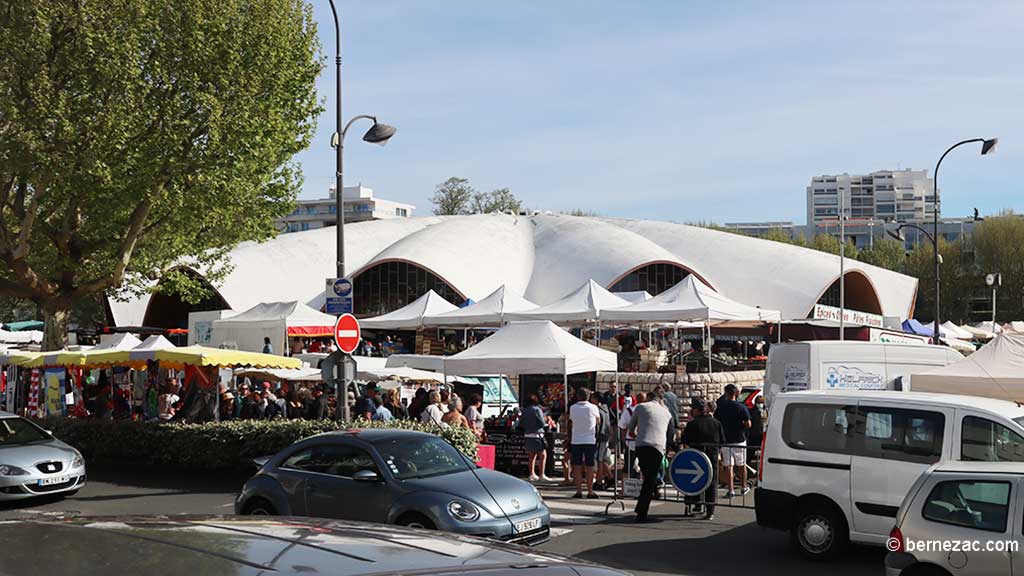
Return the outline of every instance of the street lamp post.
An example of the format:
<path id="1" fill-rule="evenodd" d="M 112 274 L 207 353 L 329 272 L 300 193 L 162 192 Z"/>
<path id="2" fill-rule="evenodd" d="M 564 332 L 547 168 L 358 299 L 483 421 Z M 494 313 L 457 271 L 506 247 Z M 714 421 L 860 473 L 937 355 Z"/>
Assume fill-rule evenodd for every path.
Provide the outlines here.
<path id="1" fill-rule="evenodd" d="M 334 22 L 336 37 L 336 53 L 335 57 L 336 75 L 336 129 L 331 139 L 331 144 L 336 150 L 336 174 L 335 197 L 336 223 L 336 278 L 344 278 L 346 273 L 344 245 L 344 224 L 343 161 L 344 139 L 347 132 L 354 122 L 360 119 L 371 119 L 373 124 L 363 137 L 363 141 L 383 145 L 397 132 L 394 127 L 379 123 L 374 115 L 356 115 L 343 126 L 342 103 L 342 67 L 341 48 L 342 42 L 338 12 L 334 0 L 329 0 Z M 342 420 L 349 421 L 350 415 L 347 400 L 347 382 L 341 384 L 347 377 L 342 376 L 335 380 L 336 397 Z M 336 363 L 335 366 L 344 366 L 345 363 Z"/>
<path id="2" fill-rule="evenodd" d="M 938 236 L 930 233 L 922 227 L 914 224 L 905 223 L 899 224 L 895 230 L 886 229 L 887 234 L 902 243 L 906 243 L 906 238 L 903 233 L 903 229 L 908 228 L 917 230 L 919 234 L 922 234 L 930 240 L 932 244 L 935 261 L 935 272 L 936 276 L 935 287 L 935 297 L 936 301 L 935 314 L 935 320 L 933 328 L 933 343 L 937 345 L 940 344 L 939 333 L 939 309 L 938 305 L 940 284 L 938 278 L 939 267 L 942 261 L 940 254 L 939 256 Z"/>
<path id="3" fill-rule="evenodd" d="M 334 0 L 329 0 L 334 20 L 336 36 L 336 54 L 335 58 L 336 72 L 336 130 L 331 139 L 331 145 L 336 149 L 336 188 L 335 192 L 336 224 L 336 276 L 342 279 L 345 275 L 344 238 L 343 173 L 343 161 L 344 139 L 350 126 L 358 119 L 369 119 L 373 121 L 373 125 L 363 136 L 364 141 L 381 145 L 385 144 L 397 131 L 394 127 L 384 124 L 378 123 L 377 117 L 369 115 L 359 115 L 352 118 L 343 127 L 342 104 L 342 69 L 340 24 L 336 7 Z"/>
<path id="4" fill-rule="evenodd" d="M 994 151 L 998 140 L 997 138 L 988 139 L 976 138 L 961 141 L 949 147 L 943 154 L 937 162 L 933 176 L 933 228 L 932 237 L 934 248 L 935 299 L 934 333 L 933 338 L 935 345 L 940 343 L 939 329 L 940 321 L 940 266 L 941 260 L 938 250 L 938 232 L 939 210 L 938 179 L 940 166 L 945 157 L 954 149 L 962 145 L 973 143 L 982 143 L 981 154 L 986 155 Z"/>

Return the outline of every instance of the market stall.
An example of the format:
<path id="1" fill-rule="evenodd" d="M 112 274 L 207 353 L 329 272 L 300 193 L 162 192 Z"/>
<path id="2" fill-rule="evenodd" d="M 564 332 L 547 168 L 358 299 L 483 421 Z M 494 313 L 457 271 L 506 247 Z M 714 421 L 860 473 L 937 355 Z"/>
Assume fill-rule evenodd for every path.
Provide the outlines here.
<path id="1" fill-rule="evenodd" d="M 593 346 L 573 336 L 549 321 L 520 321 L 510 323 L 477 345 L 453 356 L 444 358 L 443 362 L 445 373 L 470 375 L 479 374 L 498 374 L 521 377 L 531 375 L 560 375 L 561 381 L 548 394 L 549 402 L 552 397 L 561 397 L 563 410 L 569 403 L 569 379 L 571 375 L 602 371 L 615 371 L 616 358 L 614 353 Z M 524 457 L 522 433 L 514 428 L 515 414 L 508 414 L 493 421 L 487 432 L 487 443 L 496 444 L 496 469 L 507 471 L 518 467 Z M 562 452 L 551 437 L 548 445 L 558 463 Z M 554 406 L 546 406 L 549 413 Z M 521 389 L 519 397 L 524 398 Z"/>
<path id="2" fill-rule="evenodd" d="M 586 283 L 557 301 L 547 305 L 524 311 L 506 313 L 506 320 L 548 320 L 560 324 L 568 324 L 600 320 L 603 310 L 628 306 L 629 302 L 612 293 L 593 280 L 588 280 Z"/>
<path id="3" fill-rule="evenodd" d="M 324 338 L 333 336 L 333 331 L 336 318 L 318 311 L 300 302 L 283 302 L 261 303 L 237 315 L 213 321 L 211 345 L 215 347 L 226 347 L 243 351 L 260 352 L 264 349 L 265 338 L 269 338 L 273 352 L 279 354 L 285 354 L 290 338 Z"/>
<path id="4" fill-rule="evenodd" d="M 770 310 L 744 304 L 731 299 L 717 292 L 692 274 L 668 290 L 649 300 L 623 307 L 610 309 L 603 311 L 601 320 L 612 322 L 653 323 L 674 322 L 701 322 L 705 326 L 709 340 L 712 326 L 729 322 L 781 323 L 781 312 L 774 310 Z M 708 370 L 711 371 L 711 345 L 705 345 L 708 361 Z"/>

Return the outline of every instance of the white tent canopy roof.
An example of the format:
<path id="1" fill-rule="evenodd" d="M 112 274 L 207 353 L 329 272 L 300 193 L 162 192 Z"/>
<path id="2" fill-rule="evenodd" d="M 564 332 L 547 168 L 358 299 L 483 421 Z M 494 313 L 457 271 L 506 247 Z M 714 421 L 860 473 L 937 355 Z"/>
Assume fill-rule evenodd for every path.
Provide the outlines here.
<path id="1" fill-rule="evenodd" d="M 954 323 L 948 320 L 940 325 L 940 336 L 949 337 L 964 340 L 972 340 L 975 335 L 970 332 L 961 328 Z"/>
<path id="2" fill-rule="evenodd" d="M 554 322 L 576 322 L 601 319 L 602 310 L 626 306 L 629 302 L 613 294 L 592 279 L 561 299 L 550 304 L 522 312 L 507 313 L 506 318 L 512 320 L 550 320 Z"/>
<path id="3" fill-rule="evenodd" d="M 566 375 L 596 371 L 614 371 L 617 367 L 617 359 L 614 353 L 591 345 L 577 338 L 548 321 L 521 321 L 510 323 L 478 344 L 458 354 L 444 358 L 445 371 L 454 374 L 472 375 L 481 374 L 562 374 Z"/>
<path id="4" fill-rule="evenodd" d="M 217 320 L 214 323 L 223 326 L 273 320 L 285 320 L 288 327 L 334 325 L 336 321 L 335 317 L 320 312 L 298 301 L 289 301 L 285 302 L 273 302 L 257 304 L 251 308 L 231 317 Z"/>
<path id="5" fill-rule="evenodd" d="M 449 302 L 432 290 L 430 290 L 411 303 L 395 311 L 379 316 L 360 320 L 360 326 L 365 329 L 399 330 L 404 329 L 414 329 L 422 326 L 424 317 L 450 312 L 459 309 L 455 305 Z"/>
<path id="6" fill-rule="evenodd" d="M 730 320 L 776 322 L 781 320 L 781 312 L 752 307 L 732 300 L 716 292 L 691 274 L 674 286 L 650 300 L 621 308 L 604 310 L 602 319 L 623 321 L 644 322 L 707 321 L 712 322 Z"/>
<path id="7" fill-rule="evenodd" d="M 305 367 L 294 369 L 269 369 L 247 368 L 234 371 L 236 375 L 253 379 L 262 379 L 282 381 L 306 381 L 310 382 L 319 381 L 323 379 L 321 370 L 316 368 Z"/>
<path id="8" fill-rule="evenodd" d="M 986 340 L 990 340 L 995 337 L 995 334 L 989 331 L 978 328 L 966 324 L 961 326 L 964 331 L 971 334 L 973 339 Z"/>
<path id="9" fill-rule="evenodd" d="M 106 341 L 101 343 L 89 350 L 95 352 L 105 350 L 130 350 L 140 346 L 143 342 L 131 333 L 121 333 L 113 336 Z"/>
<path id="10" fill-rule="evenodd" d="M 626 301 L 631 304 L 646 301 L 652 299 L 653 297 L 650 293 L 645 290 L 639 291 L 613 292 L 614 295 Z"/>
<path id="11" fill-rule="evenodd" d="M 463 308 L 440 314 L 426 316 L 423 320 L 423 325 L 434 326 L 455 326 L 474 327 L 494 325 L 500 325 L 509 313 L 520 312 L 537 308 L 536 304 L 527 300 L 523 296 L 507 286 L 503 285 L 483 299 Z"/>
<path id="12" fill-rule="evenodd" d="M 963 394 L 1015 401 L 1024 401 L 1024 334 L 1004 333 L 969 356 L 947 366 L 919 374 L 914 374 L 911 378 L 911 389 L 915 391 Z"/>

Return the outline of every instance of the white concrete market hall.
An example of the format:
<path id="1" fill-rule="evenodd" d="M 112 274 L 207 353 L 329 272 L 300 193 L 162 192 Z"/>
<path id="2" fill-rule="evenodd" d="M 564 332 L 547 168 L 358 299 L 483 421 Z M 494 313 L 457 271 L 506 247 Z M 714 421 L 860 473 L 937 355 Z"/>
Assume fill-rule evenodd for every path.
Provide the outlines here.
<path id="1" fill-rule="evenodd" d="M 815 303 L 838 304 L 839 257 L 805 248 L 693 226 L 659 221 L 539 214 L 530 215 L 490 214 L 462 216 L 434 216 L 361 222 L 346 226 L 346 261 L 355 286 L 356 315 L 371 316 L 397 309 L 432 289 L 455 304 L 480 300 L 504 284 L 538 305 L 552 303 L 591 279 L 614 292 L 645 290 L 655 296 L 692 273 L 717 291 L 744 304 L 781 311 L 784 318 L 807 318 Z M 232 270 L 206 302 L 191 306 L 170 295 L 148 295 L 125 302 L 110 300 L 111 320 L 118 326 L 186 327 L 189 310 L 231 309 L 242 311 L 262 302 L 298 300 L 318 309 L 323 306 L 325 279 L 335 274 L 335 229 L 331 227 L 282 235 L 265 243 L 244 243 L 230 253 Z M 918 279 L 848 259 L 846 265 L 846 307 L 886 316 L 912 317 Z"/>

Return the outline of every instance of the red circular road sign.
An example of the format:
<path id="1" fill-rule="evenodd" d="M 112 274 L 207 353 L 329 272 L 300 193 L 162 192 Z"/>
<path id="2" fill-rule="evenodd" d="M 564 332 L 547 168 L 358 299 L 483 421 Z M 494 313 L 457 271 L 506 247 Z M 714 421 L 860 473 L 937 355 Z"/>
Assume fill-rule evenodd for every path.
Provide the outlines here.
<path id="1" fill-rule="evenodd" d="M 346 354 L 350 354 L 355 351 L 360 341 L 360 329 L 358 321 L 352 314 L 347 313 L 340 316 L 336 323 L 334 333 L 336 343 L 339 349 Z"/>

